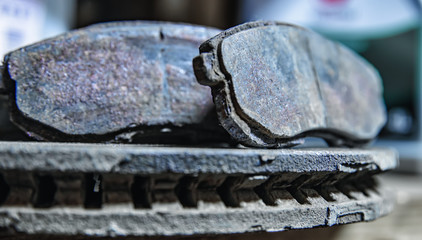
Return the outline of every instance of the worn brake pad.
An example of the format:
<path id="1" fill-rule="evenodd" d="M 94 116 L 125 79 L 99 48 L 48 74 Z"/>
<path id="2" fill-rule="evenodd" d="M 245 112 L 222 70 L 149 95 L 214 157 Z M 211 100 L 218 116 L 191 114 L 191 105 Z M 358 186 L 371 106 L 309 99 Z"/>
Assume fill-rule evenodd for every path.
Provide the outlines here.
<path id="1" fill-rule="evenodd" d="M 275 22 L 251 22 L 227 30 L 210 39 L 200 46 L 200 55 L 193 60 L 195 75 L 200 83 L 211 87 L 219 119 L 223 127 L 238 141 L 248 146 L 265 147 L 278 147 L 288 144 L 297 139 L 308 136 L 323 137 L 329 144 L 354 146 L 366 143 L 375 137 L 386 120 L 385 106 L 382 97 L 382 86 L 380 77 L 374 67 L 352 51 L 309 30 L 293 25 Z"/>
<path id="2" fill-rule="evenodd" d="M 42 140 L 92 142 L 113 140 L 128 133 L 146 133 L 147 138 L 151 139 L 164 132 L 180 130 L 176 135 L 188 132 L 199 132 L 201 137 L 207 138 L 201 130 L 208 131 L 211 138 L 216 138 L 217 121 L 210 123 L 209 113 L 215 113 L 210 90 L 196 82 L 192 67 L 192 59 L 196 54 L 200 43 L 220 32 L 216 29 L 198 26 L 168 23 L 135 21 L 99 24 L 66 33 L 56 37 L 11 52 L 5 57 L 3 79 L 10 94 L 12 121 L 23 129 L 30 135 Z"/>

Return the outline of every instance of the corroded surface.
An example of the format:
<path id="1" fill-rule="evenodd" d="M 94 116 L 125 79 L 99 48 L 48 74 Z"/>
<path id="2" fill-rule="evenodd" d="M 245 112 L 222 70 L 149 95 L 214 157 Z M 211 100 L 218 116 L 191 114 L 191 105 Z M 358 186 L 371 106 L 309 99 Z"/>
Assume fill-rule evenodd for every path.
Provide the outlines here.
<path id="1" fill-rule="evenodd" d="M 333 144 L 353 145 L 366 142 L 374 138 L 386 120 L 382 92 L 381 80 L 375 69 L 363 59 L 345 47 L 326 39 L 311 31 L 293 25 L 271 22 L 255 22 L 241 25 L 223 32 L 200 46 L 201 55 L 194 59 L 195 73 L 200 83 L 211 86 L 220 121 L 225 129 L 236 139 L 246 145 L 266 147 L 277 147 L 302 136 L 321 136 Z"/>
<path id="2" fill-rule="evenodd" d="M 12 110 L 12 120 L 31 134 L 47 140 L 60 140 L 58 134 L 71 135 L 66 141 L 90 139 L 89 135 L 112 139 L 116 133 L 132 131 L 138 127 L 161 126 L 169 125 L 179 127 L 187 125 L 201 124 L 209 113 L 213 111 L 213 104 L 209 89 L 198 84 L 193 73 L 191 59 L 196 55 L 199 44 L 220 31 L 215 29 L 189 25 L 137 21 L 100 24 L 74 31 L 19 49 L 7 55 L 5 61 L 7 68 L 5 75 L 11 79 L 9 89 L 12 94 L 11 99 L 16 99 L 15 109 Z M 213 129 L 213 125 L 204 124 L 202 127 Z M 85 139 L 71 138 L 76 136 L 85 136 Z"/>
<path id="3" fill-rule="evenodd" d="M 109 236 L 163 236 L 209 234 L 221 234 L 299 229 L 373 220 L 390 212 L 393 206 L 393 198 L 375 181 L 374 175 L 397 167 L 397 154 L 390 149 L 343 149 L 339 148 L 291 149 L 227 149 L 168 147 L 158 147 L 138 145 L 0 142 L 0 234 L 10 237 L 25 233 L 27 237 L 39 234 L 62 236 L 98 237 Z"/>

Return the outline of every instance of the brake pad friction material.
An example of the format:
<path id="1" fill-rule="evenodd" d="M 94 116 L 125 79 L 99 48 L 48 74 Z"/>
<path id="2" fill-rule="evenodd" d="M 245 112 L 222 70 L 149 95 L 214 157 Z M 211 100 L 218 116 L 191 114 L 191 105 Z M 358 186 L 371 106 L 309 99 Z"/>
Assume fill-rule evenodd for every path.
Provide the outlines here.
<path id="1" fill-rule="evenodd" d="M 15 109 L 12 113 L 12 120 L 22 128 L 41 139 L 47 140 L 88 141 L 112 139 L 117 133 L 128 132 L 138 127 L 165 126 L 181 126 L 200 124 L 208 113 L 215 111 L 210 90 L 196 82 L 192 67 L 192 59 L 197 53 L 197 49 L 202 42 L 220 32 L 216 29 L 198 26 L 168 23 L 135 21 L 99 24 L 66 33 L 56 37 L 13 51 L 5 57 L 6 74 L 9 79 L 9 90 L 15 103 Z M 29 119 L 36 122 L 29 123 Z"/>
<path id="2" fill-rule="evenodd" d="M 321 137 L 334 145 L 345 145 L 354 146 L 366 143 L 375 138 L 386 120 L 385 106 L 382 97 L 382 87 L 381 80 L 375 68 L 355 53 L 343 46 L 302 27 L 276 22 L 251 22 L 227 30 L 203 43 L 200 47 L 200 55 L 193 60 L 194 69 L 198 82 L 211 87 L 220 122 L 233 138 L 245 145 L 259 147 L 280 147 L 296 139 L 309 136 Z"/>

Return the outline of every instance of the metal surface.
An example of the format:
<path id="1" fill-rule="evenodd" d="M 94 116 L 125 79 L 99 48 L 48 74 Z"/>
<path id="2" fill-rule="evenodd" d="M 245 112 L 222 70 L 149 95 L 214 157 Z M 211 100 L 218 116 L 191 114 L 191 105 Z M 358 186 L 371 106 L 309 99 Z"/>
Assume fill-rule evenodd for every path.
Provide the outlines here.
<path id="1" fill-rule="evenodd" d="M 210 90 L 198 84 L 193 73 L 191 60 L 197 53 L 199 44 L 220 31 L 216 29 L 198 26 L 170 23 L 134 21 L 99 24 L 73 31 L 11 52 L 5 58 L 5 68 L 3 80 L 10 95 L 12 121 L 26 131 L 29 135 L 38 139 L 54 141 L 83 141 L 87 142 L 131 140 L 135 133 L 148 136 L 166 133 L 168 139 L 172 135 L 195 134 L 195 130 L 201 132 L 198 137 L 212 136 L 219 137 L 219 127 L 216 120 L 210 116 L 215 112 Z"/>
<path id="2" fill-rule="evenodd" d="M 200 48 L 201 55 L 194 59 L 194 70 L 200 84 L 211 86 L 220 122 L 225 129 L 238 141 L 246 145 L 260 147 L 279 147 L 295 139 L 307 136 L 318 136 L 327 140 L 330 144 L 355 146 L 374 139 L 386 120 L 385 108 L 382 98 L 382 90 L 381 79 L 373 66 L 347 48 L 301 27 L 275 22 L 253 22 L 237 26 L 221 33 L 202 44 Z"/>
<path id="3" fill-rule="evenodd" d="M 334 149 L 330 148 L 310 149 L 239 149 L 163 147 L 138 145 L 39 143 L 0 142 L 0 191 L 2 196 L 0 210 L 0 229 L 5 236 L 16 236 L 20 234 L 45 234 L 53 236 L 167 236 L 206 234 L 219 234 L 297 229 L 373 220 L 390 212 L 393 206 L 393 198 L 374 180 L 373 175 L 392 169 L 397 166 L 397 157 L 394 151 L 386 149 Z"/>

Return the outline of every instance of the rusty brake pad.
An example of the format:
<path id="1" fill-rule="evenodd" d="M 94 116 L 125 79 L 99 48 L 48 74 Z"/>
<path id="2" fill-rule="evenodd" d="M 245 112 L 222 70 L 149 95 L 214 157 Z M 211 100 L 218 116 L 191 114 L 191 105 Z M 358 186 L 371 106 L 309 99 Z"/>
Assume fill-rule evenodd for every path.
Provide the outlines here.
<path id="1" fill-rule="evenodd" d="M 99 24 L 76 30 L 16 50 L 6 55 L 4 63 L 3 77 L 10 100 L 12 121 L 26 131 L 29 135 L 41 140 L 58 141 L 74 141 L 93 142 L 132 138 L 134 133 L 146 135 L 146 142 L 160 134 L 178 130 L 175 141 L 180 142 L 179 135 L 188 132 L 195 134 L 199 132 L 198 137 L 206 139 L 217 139 L 226 134 L 210 116 L 215 113 L 210 90 L 196 82 L 192 67 L 192 59 L 196 54 L 200 43 L 220 32 L 218 29 L 182 24 L 136 21 Z"/>
<path id="2" fill-rule="evenodd" d="M 375 138 L 386 119 L 385 107 L 382 97 L 382 87 L 381 80 L 375 68 L 354 52 L 309 30 L 293 25 L 275 22 L 250 22 L 227 30 L 203 43 L 200 47 L 200 55 L 193 60 L 195 74 L 199 83 L 210 86 L 220 122 L 233 138 L 245 145 L 259 147 L 280 147 L 307 136 L 323 137 L 329 144 L 355 146 L 364 144 Z"/>

